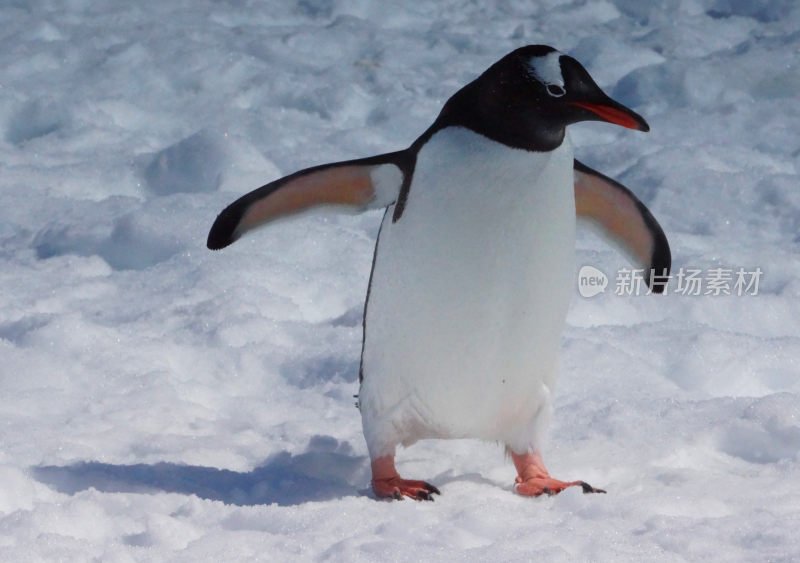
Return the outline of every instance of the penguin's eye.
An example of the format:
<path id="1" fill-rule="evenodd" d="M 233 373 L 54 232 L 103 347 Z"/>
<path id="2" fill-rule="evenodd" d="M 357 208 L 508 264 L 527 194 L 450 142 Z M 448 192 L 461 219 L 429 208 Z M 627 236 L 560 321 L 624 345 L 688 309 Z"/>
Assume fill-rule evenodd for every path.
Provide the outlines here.
<path id="1" fill-rule="evenodd" d="M 546 89 L 549 95 L 553 97 L 563 97 L 566 93 L 565 89 L 561 86 L 557 84 L 547 84 Z"/>

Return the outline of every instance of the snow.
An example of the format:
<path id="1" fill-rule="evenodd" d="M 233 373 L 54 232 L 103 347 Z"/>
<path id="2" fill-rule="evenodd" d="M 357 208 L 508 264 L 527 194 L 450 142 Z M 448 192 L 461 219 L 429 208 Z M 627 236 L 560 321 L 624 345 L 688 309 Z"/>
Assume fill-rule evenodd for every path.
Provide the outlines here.
<path id="1" fill-rule="evenodd" d="M 0 560 L 419 560 L 788 561 L 800 559 L 800 361 L 800 210 L 799 5 L 789 0 L 751 2 L 742 0 L 417 2 L 402 5 L 360 1 L 136 1 L 4 2 L 0 17 Z M 590 264 L 612 277 L 604 293 L 582 299 L 575 288 L 563 341 L 562 372 L 545 460 L 555 477 L 586 480 L 609 494 L 586 496 L 573 489 L 553 498 L 525 499 L 510 492 L 515 472 L 499 446 L 472 441 L 424 441 L 398 453 L 398 468 L 407 477 L 428 479 L 444 492 L 434 503 L 378 502 L 371 497 L 366 449 L 355 403 L 361 342 L 361 313 L 381 211 L 352 216 L 322 213 L 252 233 L 221 253 L 204 249 L 206 233 L 217 213 L 239 195 L 298 168 L 404 148 L 429 125 L 448 96 L 510 50 L 542 42 L 578 58 L 607 92 L 646 117 L 652 128 L 647 135 L 597 123 L 578 124 L 570 129 L 578 158 L 630 186 L 656 215 L 671 240 L 675 268 L 763 270 L 758 295 L 616 296 L 614 273 L 628 265 L 621 255 L 587 231 L 579 232 L 577 269 Z"/>

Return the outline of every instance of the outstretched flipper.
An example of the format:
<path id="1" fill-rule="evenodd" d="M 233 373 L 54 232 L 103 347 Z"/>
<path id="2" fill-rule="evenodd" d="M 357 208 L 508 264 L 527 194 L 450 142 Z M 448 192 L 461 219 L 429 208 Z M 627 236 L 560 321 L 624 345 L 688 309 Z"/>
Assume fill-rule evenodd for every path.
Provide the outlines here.
<path id="1" fill-rule="evenodd" d="M 646 280 L 653 293 L 664 293 L 671 265 L 671 254 L 667 238 L 659 224 L 644 204 L 629 190 L 621 184 L 575 160 L 574 165 L 575 178 L 574 183 L 577 216 L 588 220 L 600 228 L 603 233 L 617 243 L 636 263 L 638 267 L 647 271 Z"/>
<path id="2" fill-rule="evenodd" d="M 215 221 L 208 235 L 207 246 L 213 250 L 221 249 L 233 243 L 245 233 L 276 219 L 324 206 L 339 206 L 356 211 L 384 208 L 396 201 L 403 185 L 409 182 L 414 161 L 410 162 L 407 150 L 355 160 L 326 164 L 302 170 L 267 184 L 241 197 L 221 212 Z"/>

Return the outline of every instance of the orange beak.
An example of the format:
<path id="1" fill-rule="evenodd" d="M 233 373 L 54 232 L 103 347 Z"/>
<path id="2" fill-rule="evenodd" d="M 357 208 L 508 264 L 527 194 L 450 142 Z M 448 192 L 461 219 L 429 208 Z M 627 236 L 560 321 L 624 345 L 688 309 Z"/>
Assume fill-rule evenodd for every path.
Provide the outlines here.
<path id="1" fill-rule="evenodd" d="M 619 125 L 624 127 L 645 132 L 649 131 L 649 126 L 643 118 L 631 110 L 609 99 L 613 105 L 609 105 L 601 103 L 594 103 L 579 101 L 568 102 L 572 105 L 590 111 L 604 121 Z"/>

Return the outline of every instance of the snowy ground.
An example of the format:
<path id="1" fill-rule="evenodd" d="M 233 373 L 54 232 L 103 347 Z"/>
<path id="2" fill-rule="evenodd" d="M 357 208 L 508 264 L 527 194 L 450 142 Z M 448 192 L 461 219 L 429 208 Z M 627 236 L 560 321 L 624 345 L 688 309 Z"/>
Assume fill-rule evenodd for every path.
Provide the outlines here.
<path id="1" fill-rule="evenodd" d="M 800 559 L 800 188 L 800 71 L 800 8 L 794 0 L 528 1 L 379 3 L 362 0 L 224 1 L 10 1 L 0 12 L 0 560 L 300 560 L 788 561 Z M 598 123 L 571 127 L 578 158 L 628 184 L 650 207 L 671 239 L 675 268 L 763 270 L 758 295 L 618 296 L 612 291 L 624 258 L 588 232 L 580 234 L 577 266 L 592 264 L 612 277 L 605 292 L 588 300 L 575 293 L 564 338 L 563 368 L 547 460 L 555 477 L 585 479 L 609 493 L 586 497 L 572 489 L 555 498 L 527 499 L 511 493 L 514 470 L 499 446 L 468 441 L 422 443 L 399 453 L 400 472 L 434 482 L 444 493 L 435 503 L 377 502 L 368 493 L 368 460 L 352 395 L 357 392 L 361 312 L 380 212 L 359 216 L 320 215 L 257 232 L 218 254 L 205 250 L 205 236 L 217 213 L 240 194 L 301 167 L 404 148 L 431 122 L 448 96 L 509 50 L 528 43 L 549 43 L 581 60 L 605 90 L 644 115 L 653 129 L 648 136 Z"/>

